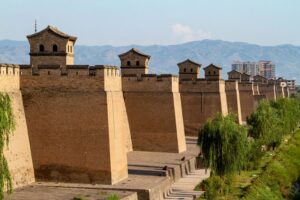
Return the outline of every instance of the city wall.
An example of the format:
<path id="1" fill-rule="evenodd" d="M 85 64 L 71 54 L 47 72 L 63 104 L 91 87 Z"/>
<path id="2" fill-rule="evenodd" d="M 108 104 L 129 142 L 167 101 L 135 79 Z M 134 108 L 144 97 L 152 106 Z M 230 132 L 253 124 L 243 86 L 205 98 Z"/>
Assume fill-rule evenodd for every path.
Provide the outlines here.
<path id="1" fill-rule="evenodd" d="M 232 112 L 237 116 L 238 122 L 240 125 L 242 122 L 241 106 L 240 97 L 239 86 L 238 81 L 234 81 L 228 80 L 225 83 L 225 87 L 227 102 L 228 111 L 231 112 Z"/>
<path id="2" fill-rule="evenodd" d="M 256 102 L 254 95 L 255 93 L 254 84 L 249 82 L 240 82 L 238 88 L 239 86 L 240 99 L 241 105 L 241 109 L 242 121 L 245 122 L 247 117 L 253 112 L 255 111 L 255 100 Z M 257 91 L 256 92 L 257 94 Z"/>
<path id="3" fill-rule="evenodd" d="M 284 94 L 286 98 L 289 98 L 290 96 L 290 91 L 288 87 L 284 87 Z"/>
<path id="4" fill-rule="evenodd" d="M 44 65 L 34 69 L 29 66 L 21 66 L 21 77 L 20 84 L 24 102 L 25 112 L 29 133 L 33 161 L 36 177 L 39 180 L 113 184 L 127 178 L 127 157 L 126 153 L 131 150 L 130 133 L 123 96 L 119 71 L 113 67 L 97 66 L 93 67 L 83 66 L 67 66 L 64 70 L 55 65 Z"/>
<path id="5" fill-rule="evenodd" d="M 275 85 L 273 84 L 269 84 L 261 83 L 260 85 L 259 83 L 259 87 L 260 93 L 261 95 L 265 95 L 266 99 L 271 100 L 276 100 L 276 92 Z"/>
<path id="6" fill-rule="evenodd" d="M 276 97 L 279 98 L 284 98 L 285 96 L 284 88 L 282 87 L 278 84 L 275 85 L 276 91 Z"/>
<path id="7" fill-rule="evenodd" d="M 19 66 L 15 65 L 8 65 L 0 64 L 0 92 L 4 92 L 8 94 L 12 101 L 13 113 L 15 117 L 16 123 L 16 128 L 10 136 L 9 144 L 5 148 L 4 154 L 8 162 L 10 172 L 12 176 L 13 183 L 13 187 L 15 188 L 27 185 L 35 181 L 31 152 L 29 141 L 27 125 L 25 118 L 24 108 L 23 101 L 21 93 L 19 89 L 20 87 Z"/>
<path id="8" fill-rule="evenodd" d="M 132 75 L 126 75 L 122 76 L 122 84 L 125 102 L 130 128 L 133 147 L 133 150 L 148 151 L 171 152 L 179 153 L 185 151 L 186 147 L 182 114 L 181 101 L 180 94 L 178 88 L 178 77 L 170 75 L 162 75 L 144 74 L 140 76 Z"/>
<path id="9" fill-rule="evenodd" d="M 218 112 L 226 115 L 228 111 L 227 106 L 227 101 L 225 91 L 225 80 L 216 80 L 216 81 L 201 79 L 197 79 L 195 80 L 185 81 L 181 81 L 179 85 L 181 97 L 184 123 L 186 135 L 193 136 L 198 136 L 199 129 L 203 126 L 207 119 L 214 116 Z"/>

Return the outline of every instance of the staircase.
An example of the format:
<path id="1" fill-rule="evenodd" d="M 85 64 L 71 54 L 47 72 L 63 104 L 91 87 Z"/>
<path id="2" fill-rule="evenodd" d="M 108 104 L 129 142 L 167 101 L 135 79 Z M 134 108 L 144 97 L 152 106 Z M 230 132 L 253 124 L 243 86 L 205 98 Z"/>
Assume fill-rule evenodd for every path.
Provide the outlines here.
<path id="1" fill-rule="evenodd" d="M 186 200 L 192 200 L 196 199 L 202 195 L 204 191 L 193 191 L 197 184 L 198 184 L 203 180 L 209 177 L 209 172 L 205 173 L 205 169 L 198 169 L 191 172 L 178 180 L 173 184 L 167 194 L 165 194 L 165 199 L 169 199 Z"/>

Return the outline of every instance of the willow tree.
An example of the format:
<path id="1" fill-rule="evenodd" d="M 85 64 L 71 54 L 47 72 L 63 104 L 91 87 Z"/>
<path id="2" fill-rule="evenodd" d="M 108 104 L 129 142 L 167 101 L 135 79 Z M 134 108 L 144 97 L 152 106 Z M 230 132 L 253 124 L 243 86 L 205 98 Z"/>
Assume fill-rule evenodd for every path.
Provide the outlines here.
<path id="1" fill-rule="evenodd" d="M 250 136 L 257 140 L 258 141 L 262 144 L 266 145 L 269 147 L 273 147 L 273 149 L 280 144 L 282 139 L 283 133 L 282 127 L 281 120 L 276 109 L 272 106 L 271 102 L 266 100 L 262 100 L 264 101 L 261 101 L 256 111 L 251 114 L 247 120 L 248 125 L 251 127 L 250 130 Z"/>
<path id="2" fill-rule="evenodd" d="M 200 130 L 198 140 L 198 144 L 200 147 L 204 157 L 204 161 L 207 167 L 209 167 L 214 175 L 225 176 L 239 171 L 243 168 L 247 161 L 246 159 L 249 147 L 247 136 L 247 129 L 243 126 L 236 123 L 236 116 L 232 114 L 225 116 L 221 114 L 217 114 L 213 119 L 209 119 L 202 129 Z"/>
<path id="3" fill-rule="evenodd" d="M 295 98 L 283 98 L 276 101 L 272 102 L 271 103 L 272 107 L 275 109 L 280 120 L 280 125 L 284 134 L 288 134 L 294 131 L 298 126 L 300 119 L 300 106 L 299 101 Z"/>
<path id="4" fill-rule="evenodd" d="M 7 146 L 8 146 L 10 135 L 14 129 L 15 127 L 15 122 L 13 113 L 12 108 L 11 101 L 10 97 L 6 94 L 0 93 L 0 200 L 4 199 L 4 190 L 6 189 L 8 193 L 12 193 L 12 183 L 11 176 L 9 170 L 7 161 L 4 155 L 4 151 Z"/>

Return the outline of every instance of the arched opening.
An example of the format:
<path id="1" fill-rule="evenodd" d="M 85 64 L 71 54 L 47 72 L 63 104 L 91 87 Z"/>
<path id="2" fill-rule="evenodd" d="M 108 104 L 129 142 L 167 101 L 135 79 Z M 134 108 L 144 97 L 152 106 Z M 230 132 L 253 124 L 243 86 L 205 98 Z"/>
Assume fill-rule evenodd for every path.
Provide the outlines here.
<path id="1" fill-rule="evenodd" d="M 209 70 L 208 72 L 209 76 L 211 73 Z"/>
<path id="2" fill-rule="evenodd" d="M 186 72 L 186 68 L 185 67 L 183 71 Z"/>
<path id="3" fill-rule="evenodd" d="M 191 67 L 190 71 L 193 72 L 193 69 Z"/>
<path id="4" fill-rule="evenodd" d="M 139 66 L 140 64 L 140 62 L 138 61 L 136 61 L 136 66 Z"/>
<path id="5" fill-rule="evenodd" d="M 57 52 L 58 51 L 58 47 L 55 43 L 53 46 L 53 52 Z"/>
<path id="6" fill-rule="evenodd" d="M 216 75 L 216 71 L 214 71 L 214 75 Z"/>
<path id="7" fill-rule="evenodd" d="M 41 44 L 39 47 L 39 51 L 42 52 L 44 52 L 45 48 L 44 49 L 44 45 Z"/>
<path id="8" fill-rule="evenodd" d="M 130 66 L 131 64 L 131 62 L 129 61 L 127 61 L 127 66 Z"/>

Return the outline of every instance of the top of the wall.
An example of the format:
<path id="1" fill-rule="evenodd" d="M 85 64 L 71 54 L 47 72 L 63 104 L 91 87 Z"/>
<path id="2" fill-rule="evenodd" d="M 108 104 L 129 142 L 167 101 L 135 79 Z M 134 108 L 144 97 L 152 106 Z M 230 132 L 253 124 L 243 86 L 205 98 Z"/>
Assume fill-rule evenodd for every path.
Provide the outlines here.
<path id="1" fill-rule="evenodd" d="M 52 76 L 94 76 L 113 77 L 120 77 L 119 68 L 115 66 L 105 65 L 97 65 L 93 66 L 85 65 L 68 65 L 64 67 L 63 67 L 59 65 L 38 65 L 37 67 L 33 67 L 30 65 L 20 65 L 21 73 L 22 76 L 26 75 L 27 76 L 41 76 L 45 75 Z"/>
<path id="2" fill-rule="evenodd" d="M 18 76 L 19 74 L 19 69 L 20 69 L 19 65 L 13 64 L 0 64 L 0 75 L 3 76 L 15 76 L 13 75 Z"/>

